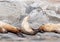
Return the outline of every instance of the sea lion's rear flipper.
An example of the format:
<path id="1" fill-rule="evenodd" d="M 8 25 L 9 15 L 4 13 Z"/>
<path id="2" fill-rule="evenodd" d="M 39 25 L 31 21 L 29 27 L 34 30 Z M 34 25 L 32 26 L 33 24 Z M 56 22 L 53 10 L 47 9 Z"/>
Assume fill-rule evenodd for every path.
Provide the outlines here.
<path id="1" fill-rule="evenodd" d="M 20 33 L 15 34 L 19 37 L 26 37 L 21 33 Z"/>
<path id="2" fill-rule="evenodd" d="M 60 30 L 57 30 L 57 29 L 52 32 L 54 32 L 60 34 Z"/>

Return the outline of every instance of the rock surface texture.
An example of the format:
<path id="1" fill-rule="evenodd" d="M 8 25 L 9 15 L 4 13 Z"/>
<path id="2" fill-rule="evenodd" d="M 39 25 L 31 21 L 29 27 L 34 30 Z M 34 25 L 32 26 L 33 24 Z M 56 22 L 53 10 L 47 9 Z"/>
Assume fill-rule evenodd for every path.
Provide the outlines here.
<path id="1" fill-rule="evenodd" d="M 29 21 L 30 26 L 34 28 L 35 29 L 36 29 L 43 24 L 48 23 L 60 23 L 60 0 L 0 0 L 0 20 L 10 24 L 17 27 L 20 27 L 22 22 L 23 18 L 29 15 L 30 17 L 28 23 Z M 7 33 L 9 34 L 0 34 L 0 42 L 9 42 L 7 41 L 12 42 L 60 42 L 60 34 L 52 33 L 38 33 L 37 35 L 33 36 L 26 35 L 25 34 L 26 38 L 17 37 L 17 36 L 11 33 Z"/>

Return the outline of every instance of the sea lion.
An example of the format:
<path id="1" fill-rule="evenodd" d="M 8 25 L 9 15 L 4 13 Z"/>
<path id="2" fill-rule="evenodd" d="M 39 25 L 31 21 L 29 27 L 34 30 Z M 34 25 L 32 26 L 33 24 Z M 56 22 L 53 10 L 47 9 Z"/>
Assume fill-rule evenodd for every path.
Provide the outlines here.
<path id="1" fill-rule="evenodd" d="M 39 32 L 43 32 L 41 33 L 47 32 L 51 32 L 60 33 L 60 24 L 58 23 L 59 24 L 48 23 L 46 24 L 45 24 L 41 26 L 38 28 Z"/>
<path id="2" fill-rule="evenodd" d="M 20 28 L 18 28 L 7 23 L 0 21 L 0 33 L 6 33 L 10 32 L 15 34 L 19 36 L 22 36 L 23 38 L 23 36 L 21 32 Z"/>
<path id="3" fill-rule="evenodd" d="M 32 26 L 31 28 L 28 22 L 29 16 L 26 16 L 23 20 L 21 25 L 22 29 L 21 27 L 22 33 L 29 35 L 35 35 L 37 32 L 37 30 L 32 28 Z"/>
<path id="4" fill-rule="evenodd" d="M 7 33 L 7 31 L 2 27 L 0 27 L 0 33 Z"/>

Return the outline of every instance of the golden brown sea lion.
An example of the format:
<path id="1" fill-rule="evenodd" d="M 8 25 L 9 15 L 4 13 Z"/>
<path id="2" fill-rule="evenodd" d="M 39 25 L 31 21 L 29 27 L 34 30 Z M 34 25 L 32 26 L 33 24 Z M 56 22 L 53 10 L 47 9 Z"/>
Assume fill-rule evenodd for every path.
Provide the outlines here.
<path id="1" fill-rule="evenodd" d="M 60 33 L 60 24 L 59 24 L 47 23 L 48 24 L 43 24 L 45 25 L 40 26 L 38 30 L 41 32 L 51 32 Z"/>
<path id="2" fill-rule="evenodd" d="M 7 31 L 2 27 L 0 27 L 0 33 L 7 33 Z"/>
<path id="3" fill-rule="evenodd" d="M 28 22 L 29 16 L 26 16 L 23 20 L 21 26 L 22 26 L 21 31 L 22 29 L 22 33 L 29 35 L 34 35 L 38 32 L 36 30 L 31 27 L 30 26 Z"/>
<path id="4" fill-rule="evenodd" d="M 0 33 L 4 33 L 11 32 L 19 36 L 23 36 L 21 33 L 21 32 L 20 28 L 15 27 L 7 23 L 0 21 Z"/>

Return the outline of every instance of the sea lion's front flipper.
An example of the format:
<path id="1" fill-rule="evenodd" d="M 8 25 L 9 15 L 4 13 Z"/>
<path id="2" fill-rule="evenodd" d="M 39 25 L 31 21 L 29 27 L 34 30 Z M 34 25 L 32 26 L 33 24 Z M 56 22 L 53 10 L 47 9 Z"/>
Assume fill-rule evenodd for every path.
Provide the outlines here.
<path id="1" fill-rule="evenodd" d="M 40 33 L 44 33 L 46 31 L 40 30 L 39 31 Z"/>
<path id="2" fill-rule="evenodd" d="M 21 33 L 17 33 L 17 36 L 20 37 L 26 37 Z"/>

